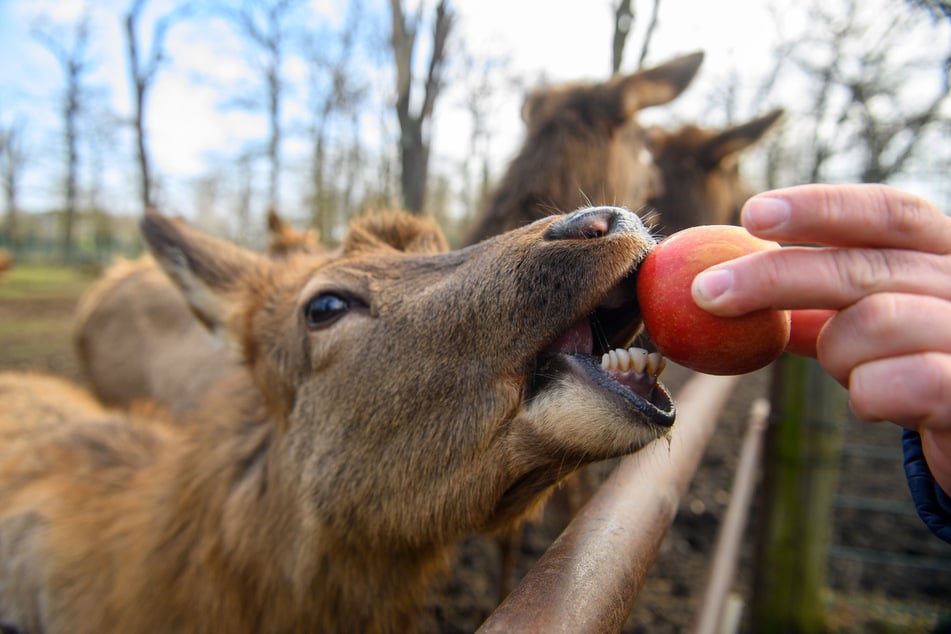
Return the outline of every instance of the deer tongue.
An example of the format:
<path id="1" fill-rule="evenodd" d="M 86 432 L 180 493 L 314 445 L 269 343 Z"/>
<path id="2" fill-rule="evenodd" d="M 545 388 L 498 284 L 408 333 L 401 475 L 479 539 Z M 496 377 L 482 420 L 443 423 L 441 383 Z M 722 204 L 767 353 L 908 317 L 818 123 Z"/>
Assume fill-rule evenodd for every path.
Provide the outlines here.
<path id="1" fill-rule="evenodd" d="M 545 350 L 548 352 L 593 355 L 593 336 L 591 326 L 588 319 L 584 318 L 571 327 L 564 333 Z"/>

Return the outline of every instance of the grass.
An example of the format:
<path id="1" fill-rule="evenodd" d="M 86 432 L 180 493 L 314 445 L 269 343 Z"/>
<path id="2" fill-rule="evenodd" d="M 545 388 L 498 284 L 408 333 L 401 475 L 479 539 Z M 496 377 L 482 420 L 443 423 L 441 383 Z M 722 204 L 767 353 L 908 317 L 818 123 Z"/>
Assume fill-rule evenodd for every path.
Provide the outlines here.
<path id="1" fill-rule="evenodd" d="M 91 275 L 76 268 L 55 265 L 33 264 L 17 264 L 0 281 L 0 301 L 65 297 L 77 297 L 94 280 Z"/>
<path id="2" fill-rule="evenodd" d="M 948 632 L 951 627 L 951 613 L 946 606 L 911 600 L 903 600 L 887 597 L 880 594 L 866 595 L 859 593 L 839 593 L 829 590 L 825 597 L 829 634 L 857 632 L 866 632 L 870 634 L 932 634 L 936 632 Z"/>
<path id="3" fill-rule="evenodd" d="M 73 322 L 78 297 L 95 280 L 91 275 L 74 268 L 54 265 L 18 264 L 0 280 L 0 370 L 12 369 L 51 372 L 76 378 L 80 376 L 72 344 Z"/>

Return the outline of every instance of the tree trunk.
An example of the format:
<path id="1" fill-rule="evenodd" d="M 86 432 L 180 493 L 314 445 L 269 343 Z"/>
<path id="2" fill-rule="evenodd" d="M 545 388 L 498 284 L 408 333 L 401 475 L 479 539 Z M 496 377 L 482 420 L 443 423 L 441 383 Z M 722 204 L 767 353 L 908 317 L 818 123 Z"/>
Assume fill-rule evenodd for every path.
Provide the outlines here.
<path id="1" fill-rule="evenodd" d="M 634 15 L 632 7 L 632 0 L 620 0 L 615 9 L 615 24 L 612 48 L 612 75 L 619 73 L 623 60 L 623 55 L 629 34 L 634 22 Z"/>
<path id="2" fill-rule="evenodd" d="M 7 243 L 14 252 L 18 251 L 20 244 L 19 217 L 19 188 L 21 172 L 26 153 L 22 150 L 20 132 L 16 123 L 12 123 L 8 130 L 0 131 L 0 164 L 2 164 L 2 181 L 5 194 L 6 210 L 5 230 Z"/>
<path id="3" fill-rule="evenodd" d="M 281 51 L 276 47 L 272 52 L 272 64 L 267 73 L 268 93 L 269 100 L 268 111 L 270 130 L 267 150 L 270 167 L 268 201 L 269 207 L 275 211 L 279 211 L 280 195 L 280 172 L 281 168 L 280 151 L 282 132 L 280 117 L 281 112 L 281 95 L 282 85 L 280 75 Z"/>
<path id="4" fill-rule="evenodd" d="M 401 185 L 403 193 L 403 203 L 406 209 L 421 214 L 425 204 L 426 185 L 428 181 L 428 169 L 429 147 L 423 141 L 421 131 L 419 127 L 420 122 L 410 122 L 402 129 L 400 142 L 401 156 Z"/>
<path id="5" fill-rule="evenodd" d="M 134 127 L 136 138 L 136 152 L 139 165 L 139 179 L 140 199 L 143 212 L 153 206 L 151 187 L 151 168 L 146 145 L 144 122 L 144 112 L 145 90 L 142 84 L 136 86 L 135 95 Z"/>
<path id="6" fill-rule="evenodd" d="M 832 502 L 838 479 L 838 465 L 842 428 L 847 406 L 847 393 L 814 360 L 786 354 L 774 364 L 772 419 L 763 456 L 765 476 L 761 494 L 763 524 L 759 538 L 752 605 L 752 632 L 824 632 L 825 624 L 821 596 L 825 583 L 826 557 L 831 526 Z"/>
<path id="7" fill-rule="evenodd" d="M 448 6 L 448 0 L 440 0 L 435 13 L 432 50 L 424 83 L 424 90 L 421 107 L 415 114 L 409 110 L 412 99 L 413 75 L 412 63 L 420 17 L 418 12 L 412 22 L 407 22 L 400 0 L 390 0 L 391 14 L 391 47 L 394 57 L 397 90 L 396 111 L 401 130 L 399 148 L 402 172 L 400 179 L 402 187 L 404 209 L 420 214 L 424 208 L 431 140 L 425 132 L 431 122 L 436 101 L 442 89 L 446 47 L 454 17 Z"/>
<path id="8" fill-rule="evenodd" d="M 78 88 L 75 78 L 70 78 L 64 113 L 66 155 L 65 194 L 65 203 L 63 212 L 61 242 L 61 256 L 64 262 L 68 262 L 72 259 L 74 247 L 74 228 L 76 212 L 78 169 L 79 158 L 78 153 L 78 143 L 77 120 L 79 113 Z"/>
<path id="9" fill-rule="evenodd" d="M 143 72 L 141 68 L 136 27 L 136 21 L 144 5 L 144 0 L 137 0 L 124 18 L 127 58 L 133 101 L 132 122 L 136 147 L 136 156 L 139 167 L 139 189 L 140 201 L 143 213 L 153 206 L 151 191 L 151 168 L 148 156 L 144 121 L 145 105 L 149 83 L 154 75 L 154 70 Z M 153 42 L 153 49 L 155 50 L 162 42 Z M 157 62 L 156 57 L 152 69 Z"/>

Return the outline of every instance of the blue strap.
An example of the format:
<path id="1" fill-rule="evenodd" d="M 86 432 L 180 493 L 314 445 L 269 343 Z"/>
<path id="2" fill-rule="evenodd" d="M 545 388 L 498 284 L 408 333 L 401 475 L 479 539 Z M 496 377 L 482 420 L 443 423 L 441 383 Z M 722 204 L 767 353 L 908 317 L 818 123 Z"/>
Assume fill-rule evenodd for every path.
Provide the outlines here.
<path id="1" fill-rule="evenodd" d="M 904 467 L 908 486 L 919 516 L 931 531 L 944 541 L 951 543 L 951 496 L 944 492 L 933 477 L 925 460 L 919 433 L 905 429 L 902 436 L 904 459 Z"/>

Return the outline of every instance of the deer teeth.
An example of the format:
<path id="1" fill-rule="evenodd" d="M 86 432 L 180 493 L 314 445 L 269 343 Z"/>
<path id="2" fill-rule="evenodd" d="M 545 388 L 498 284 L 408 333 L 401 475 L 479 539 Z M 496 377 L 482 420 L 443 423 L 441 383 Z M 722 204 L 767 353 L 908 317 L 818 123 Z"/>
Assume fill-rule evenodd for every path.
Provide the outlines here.
<path id="1" fill-rule="evenodd" d="M 649 353 L 645 349 L 632 347 L 627 349 L 614 349 L 603 355 L 601 361 L 601 368 L 607 371 L 624 372 L 632 370 L 640 374 L 645 374 L 656 377 L 662 373 L 666 366 L 666 358 L 657 352 Z"/>
<path id="2" fill-rule="evenodd" d="M 657 352 L 647 354 L 647 373 L 655 377 L 659 376 L 662 373 L 666 366 L 666 358 Z"/>

